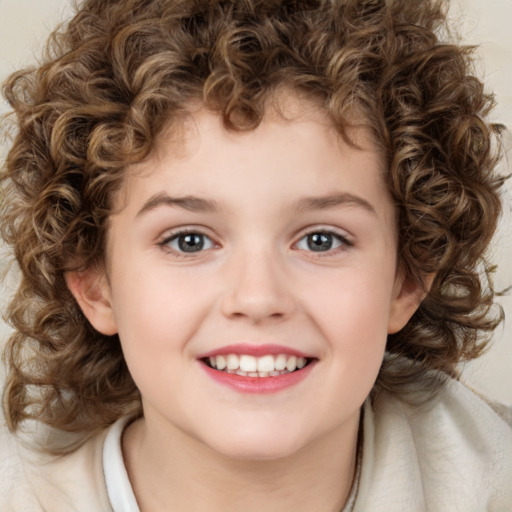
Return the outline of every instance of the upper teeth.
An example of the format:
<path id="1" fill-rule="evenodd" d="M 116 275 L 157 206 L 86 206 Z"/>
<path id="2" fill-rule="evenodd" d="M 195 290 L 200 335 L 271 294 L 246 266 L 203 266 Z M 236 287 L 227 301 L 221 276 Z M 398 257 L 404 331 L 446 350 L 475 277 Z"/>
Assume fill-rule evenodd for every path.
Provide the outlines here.
<path id="1" fill-rule="evenodd" d="M 294 370 L 303 368 L 306 364 L 306 358 L 283 354 L 275 355 L 267 355 L 260 357 L 248 355 L 227 354 L 215 356 L 209 358 L 210 365 L 217 370 L 235 371 L 239 371 L 248 373 L 269 374 L 273 372 L 281 372 L 285 373 L 294 371 Z"/>

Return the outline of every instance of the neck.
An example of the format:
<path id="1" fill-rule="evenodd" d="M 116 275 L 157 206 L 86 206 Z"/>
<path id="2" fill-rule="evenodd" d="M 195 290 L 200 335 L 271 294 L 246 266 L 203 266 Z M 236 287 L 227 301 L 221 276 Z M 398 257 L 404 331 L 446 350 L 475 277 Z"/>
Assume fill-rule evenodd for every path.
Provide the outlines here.
<path id="1" fill-rule="evenodd" d="M 298 512 L 338 512 L 343 509 L 353 484 L 356 464 L 359 417 L 317 440 L 290 456 L 271 460 L 238 460 L 223 456 L 178 430 L 165 437 L 152 435 L 145 419 L 140 419 L 128 427 L 123 438 L 123 449 L 126 467 L 141 511 L 166 510 L 169 503 L 173 503 L 172 510 L 186 510 L 190 512 L 232 512 L 242 510 L 249 512 L 264 510 L 271 512 L 293 511 Z"/>

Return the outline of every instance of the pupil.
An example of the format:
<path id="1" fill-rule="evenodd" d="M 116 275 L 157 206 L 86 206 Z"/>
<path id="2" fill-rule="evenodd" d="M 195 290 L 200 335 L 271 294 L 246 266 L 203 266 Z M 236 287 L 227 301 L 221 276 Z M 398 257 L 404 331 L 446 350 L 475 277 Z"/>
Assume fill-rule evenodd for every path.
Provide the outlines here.
<path id="1" fill-rule="evenodd" d="M 326 251 L 331 249 L 333 241 L 332 240 L 332 236 L 327 234 L 321 233 L 316 233 L 309 235 L 307 240 L 309 249 L 313 251 Z"/>
<path id="2" fill-rule="evenodd" d="M 180 248 L 183 252 L 192 252 L 199 251 L 203 248 L 204 244 L 204 236 L 197 234 L 187 234 L 179 237 L 178 243 Z"/>

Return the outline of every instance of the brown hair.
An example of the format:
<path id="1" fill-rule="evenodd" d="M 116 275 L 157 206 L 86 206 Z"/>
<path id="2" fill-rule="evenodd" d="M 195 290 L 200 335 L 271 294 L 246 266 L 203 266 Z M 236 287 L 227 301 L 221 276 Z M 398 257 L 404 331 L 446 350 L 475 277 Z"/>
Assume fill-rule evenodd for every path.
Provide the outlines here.
<path id="1" fill-rule="evenodd" d="M 388 338 L 387 354 L 373 392 L 384 388 L 402 397 L 415 388 L 434 394 L 441 375 L 457 376 L 457 363 L 479 356 L 502 313 L 492 314 L 494 294 L 484 253 L 493 234 L 500 211 L 499 181 L 492 173 L 496 161 L 490 150 L 491 131 L 482 119 L 493 103 L 478 80 L 471 75 L 471 49 L 439 40 L 444 26 L 444 4 L 433 0 L 85 0 L 68 25 L 52 34 L 43 65 L 13 74 L 2 89 L 17 117 L 17 133 L 1 176 L 1 234 L 12 247 L 21 272 L 21 282 L 6 315 L 14 329 L 4 353 L 9 368 L 3 406 L 11 429 L 15 430 L 23 419 L 34 418 L 59 429 L 91 434 L 140 406 L 138 393 L 125 364 L 117 336 L 107 337 L 91 328 L 66 286 L 64 273 L 102 263 L 112 193 L 119 188 L 127 164 L 141 161 L 151 154 L 157 136 L 168 123 L 179 119 L 193 100 L 202 100 L 206 106 L 222 115 L 228 129 L 249 130 L 259 125 L 271 94 L 282 87 L 316 97 L 342 134 L 356 108 L 388 161 L 386 179 L 398 211 L 399 258 L 406 271 L 419 280 L 436 275 L 429 293 L 405 329 Z"/>

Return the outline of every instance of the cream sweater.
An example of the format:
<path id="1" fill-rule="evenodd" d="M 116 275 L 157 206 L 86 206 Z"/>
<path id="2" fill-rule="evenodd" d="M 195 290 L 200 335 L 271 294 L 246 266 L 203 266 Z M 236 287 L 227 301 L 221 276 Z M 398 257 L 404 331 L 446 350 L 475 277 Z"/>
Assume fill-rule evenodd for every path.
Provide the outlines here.
<path id="1" fill-rule="evenodd" d="M 460 383 L 452 382 L 430 408 L 411 408 L 390 397 L 380 399 L 375 405 L 365 404 L 363 454 L 359 481 L 352 510 L 358 512 L 512 512 L 512 410 L 494 408 Z M 129 512 L 116 503 L 127 503 L 132 496 L 120 453 L 112 455 L 120 444 L 121 423 L 111 433 L 104 453 L 105 432 L 85 444 L 75 452 L 60 459 L 43 461 L 40 457 L 26 453 L 12 437 L 5 433 L 1 436 L 2 456 L 0 463 L 0 512 Z M 117 459 L 107 465 L 107 480 L 104 475 L 104 456 L 109 453 L 106 460 Z M 110 485 L 110 500 L 106 481 L 123 483 L 126 485 Z"/>

